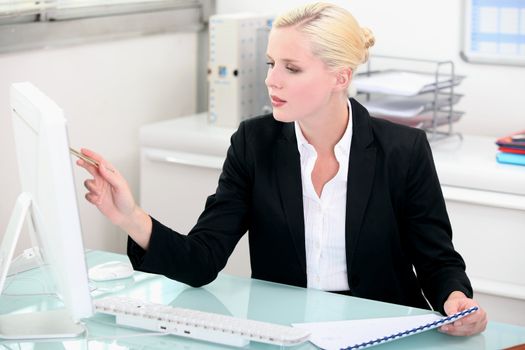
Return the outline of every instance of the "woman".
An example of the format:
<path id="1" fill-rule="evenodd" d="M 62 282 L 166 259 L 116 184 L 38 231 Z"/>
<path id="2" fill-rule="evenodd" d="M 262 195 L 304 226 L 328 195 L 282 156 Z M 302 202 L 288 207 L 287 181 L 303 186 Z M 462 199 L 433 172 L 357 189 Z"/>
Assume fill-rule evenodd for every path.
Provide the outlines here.
<path id="1" fill-rule="evenodd" d="M 273 114 L 244 121 L 232 138 L 216 193 L 210 196 L 196 225 L 187 236 L 176 233 L 155 220 L 136 205 L 125 179 L 103 158 L 87 149 L 83 153 L 98 160 L 102 166 L 96 168 L 81 160 L 77 162 L 95 177 L 85 182 L 88 192 L 85 197 L 129 235 L 128 254 L 136 269 L 160 274 L 194 286 L 201 286 L 214 280 L 243 234 L 249 230 L 250 255 L 253 278 L 324 290 L 422 308 L 432 307 L 448 315 L 476 305 L 461 256 L 454 250 L 451 240 L 451 229 L 428 143 L 424 132 L 372 118 L 361 104 L 347 98 L 347 90 L 356 67 L 367 60 L 369 47 L 375 42 L 371 31 L 361 28 L 349 12 L 334 5 L 315 3 L 291 11 L 276 19 L 268 42 L 268 71 L 266 82 L 273 107 Z M 483 331 L 487 322 L 485 311 L 481 310 L 454 324 L 441 327 L 442 331 L 454 335 L 469 335 Z"/>

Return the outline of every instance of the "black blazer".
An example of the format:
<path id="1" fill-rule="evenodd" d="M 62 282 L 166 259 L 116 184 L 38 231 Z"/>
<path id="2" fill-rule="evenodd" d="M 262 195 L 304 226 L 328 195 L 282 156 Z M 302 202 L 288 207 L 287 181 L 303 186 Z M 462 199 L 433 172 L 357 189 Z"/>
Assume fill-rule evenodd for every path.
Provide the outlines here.
<path id="1" fill-rule="evenodd" d="M 346 246 L 348 282 L 354 296 L 428 309 L 425 296 L 435 309 L 443 312 L 443 303 L 452 291 L 459 290 L 471 297 L 472 291 L 461 256 L 453 249 L 451 228 L 429 146 L 424 132 L 370 117 L 366 109 L 351 99 L 353 129 L 348 172 L 346 222 Z M 253 278 L 306 287 L 306 264 L 300 159 L 293 123 L 283 123 L 275 120 L 271 114 L 242 122 L 233 136 L 215 194 L 208 197 L 205 208 L 196 225 L 187 236 L 175 232 L 154 220 L 149 249 L 145 252 L 129 238 L 128 253 L 135 269 L 161 274 L 193 286 L 201 286 L 214 280 L 244 233 L 249 232 L 250 258 Z"/>

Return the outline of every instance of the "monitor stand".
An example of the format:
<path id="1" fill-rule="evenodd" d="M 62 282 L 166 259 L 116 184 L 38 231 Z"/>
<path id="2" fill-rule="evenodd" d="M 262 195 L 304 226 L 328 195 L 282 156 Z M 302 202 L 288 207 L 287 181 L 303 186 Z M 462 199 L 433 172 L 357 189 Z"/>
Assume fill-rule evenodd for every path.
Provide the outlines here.
<path id="1" fill-rule="evenodd" d="M 7 277 L 13 276 L 23 272 L 38 268 L 40 268 L 44 263 L 41 257 L 40 249 L 38 245 L 34 245 L 33 247 L 26 249 L 19 255 L 12 259 L 8 270 Z"/>
<path id="2" fill-rule="evenodd" d="M 28 339 L 65 338 L 76 337 L 84 333 L 85 329 L 82 324 L 73 322 L 67 309 L 57 309 L 59 310 L 43 311 L 29 313 L 5 315 L 0 315 L 0 338 L 5 339 Z"/>
<path id="3" fill-rule="evenodd" d="M 56 309 L 55 310 L 16 314 L 0 315 L 0 339 L 30 339 L 53 338 L 76 337 L 84 333 L 85 329 L 83 325 L 73 321 L 66 308 Z M 43 229 L 39 211 L 30 194 L 26 193 L 22 193 L 18 197 L 5 234 L 0 247 L 0 293 L 2 293 L 17 242 L 20 236 L 24 222 L 28 214 L 30 214 L 35 230 L 38 231 Z"/>

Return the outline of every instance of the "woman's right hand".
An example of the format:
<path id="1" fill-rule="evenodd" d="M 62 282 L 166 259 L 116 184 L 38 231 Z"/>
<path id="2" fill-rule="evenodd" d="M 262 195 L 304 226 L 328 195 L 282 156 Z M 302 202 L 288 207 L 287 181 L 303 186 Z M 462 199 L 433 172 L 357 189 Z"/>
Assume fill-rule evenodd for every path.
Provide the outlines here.
<path id="1" fill-rule="evenodd" d="M 89 202 L 93 204 L 113 223 L 117 225 L 130 235 L 135 242 L 139 244 L 142 248 L 147 249 L 152 226 L 151 219 L 141 208 L 137 206 L 127 182 L 123 176 L 118 172 L 116 168 L 95 152 L 87 149 L 81 149 L 81 153 L 97 161 L 99 165 L 98 167 L 80 159 L 75 163 L 88 171 L 94 177 L 85 181 L 84 184 L 88 191 L 85 197 Z"/>

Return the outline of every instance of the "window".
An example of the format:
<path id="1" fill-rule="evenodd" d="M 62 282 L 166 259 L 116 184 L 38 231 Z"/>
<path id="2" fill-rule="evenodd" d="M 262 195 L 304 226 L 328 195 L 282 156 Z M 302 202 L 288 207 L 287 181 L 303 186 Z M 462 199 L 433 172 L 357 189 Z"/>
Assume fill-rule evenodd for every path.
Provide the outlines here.
<path id="1" fill-rule="evenodd" d="M 215 0 L 31 0 L 0 0 L 0 52 L 5 52 L 51 46 L 58 46 L 96 40 L 122 37 L 140 34 L 149 34 L 176 31 L 196 31 L 201 29 L 209 16 L 215 8 Z"/>

